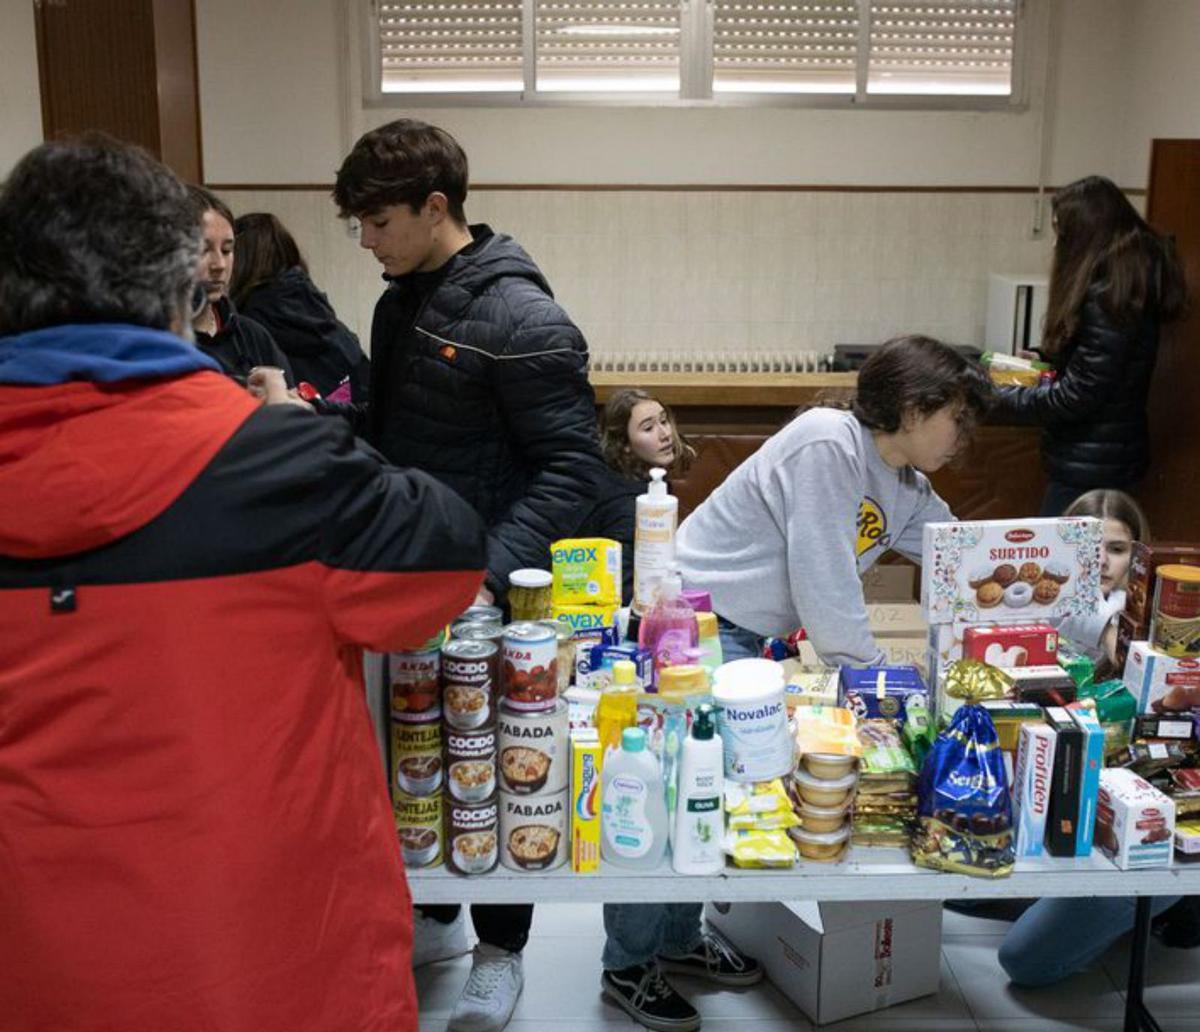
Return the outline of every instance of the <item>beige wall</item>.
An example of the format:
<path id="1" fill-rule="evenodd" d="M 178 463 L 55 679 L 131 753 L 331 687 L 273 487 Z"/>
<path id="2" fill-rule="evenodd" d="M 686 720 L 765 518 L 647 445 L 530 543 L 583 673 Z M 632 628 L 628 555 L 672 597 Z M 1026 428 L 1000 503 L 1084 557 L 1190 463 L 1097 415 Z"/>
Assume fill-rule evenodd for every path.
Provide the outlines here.
<path id="1" fill-rule="evenodd" d="M 0 179 L 4 178 L 15 163 L 24 153 L 42 140 L 42 121 L 32 3 L 7 0 L 0 2 Z"/>

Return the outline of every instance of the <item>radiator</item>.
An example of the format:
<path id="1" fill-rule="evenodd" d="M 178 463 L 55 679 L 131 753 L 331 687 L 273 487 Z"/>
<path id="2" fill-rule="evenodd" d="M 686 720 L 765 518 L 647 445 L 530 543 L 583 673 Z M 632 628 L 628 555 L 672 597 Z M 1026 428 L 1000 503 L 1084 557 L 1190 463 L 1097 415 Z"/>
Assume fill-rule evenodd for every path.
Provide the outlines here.
<path id="1" fill-rule="evenodd" d="M 833 354 L 813 351 L 765 352 L 706 352 L 665 350 L 660 352 L 629 352 L 609 351 L 591 354 L 590 371 L 594 373 L 668 373 L 691 374 L 720 373 L 728 374 L 799 373 L 827 372 L 833 368 Z"/>

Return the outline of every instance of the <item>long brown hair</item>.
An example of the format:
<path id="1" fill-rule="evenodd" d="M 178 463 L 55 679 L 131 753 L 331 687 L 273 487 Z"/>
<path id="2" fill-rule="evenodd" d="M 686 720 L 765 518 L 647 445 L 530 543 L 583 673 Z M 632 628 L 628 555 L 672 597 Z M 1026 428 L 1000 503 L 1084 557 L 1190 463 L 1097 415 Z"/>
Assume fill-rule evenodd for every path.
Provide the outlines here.
<path id="1" fill-rule="evenodd" d="M 1075 500 L 1062 515 L 1070 517 L 1088 516 L 1103 519 L 1112 519 L 1125 525 L 1134 541 L 1146 543 L 1150 542 L 1150 530 L 1148 520 L 1138 503 L 1129 495 L 1117 489 L 1096 489 L 1087 492 Z"/>
<path id="2" fill-rule="evenodd" d="M 671 475 L 686 473 L 697 453 L 680 432 L 671 409 L 646 391 L 636 388 L 625 388 L 614 393 L 606 404 L 601 420 L 600 430 L 602 451 L 608 466 L 633 479 L 647 479 L 651 467 L 633 453 L 629 442 L 628 427 L 633 408 L 639 403 L 652 401 L 661 403 L 671 428 L 675 455 L 670 471 Z"/>
<path id="3" fill-rule="evenodd" d="M 1119 326 L 1133 329 L 1151 309 L 1163 323 L 1172 321 L 1182 315 L 1187 295 L 1182 270 L 1170 239 L 1157 233 L 1147 224 L 1116 185 L 1102 176 L 1088 176 L 1058 189 L 1051 204 L 1057 237 L 1054 251 L 1042 351 L 1049 359 L 1058 356 L 1075 333 L 1087 292 L 1095 282 L 1101 285 L 1100 303 L 1108 317 Z"/>
<path id="4" fill-rule="evenodd" d="M 296 266 L 308 274 L 307 266 L 292 236 L 275 215 L 268 213 L 250 213 L 237 218 L 233 223 L 235 236 L 234 255 L 234 268 L 229 291 L 235 305 L 240 307 L 254 291 L 280 274 Z"/>

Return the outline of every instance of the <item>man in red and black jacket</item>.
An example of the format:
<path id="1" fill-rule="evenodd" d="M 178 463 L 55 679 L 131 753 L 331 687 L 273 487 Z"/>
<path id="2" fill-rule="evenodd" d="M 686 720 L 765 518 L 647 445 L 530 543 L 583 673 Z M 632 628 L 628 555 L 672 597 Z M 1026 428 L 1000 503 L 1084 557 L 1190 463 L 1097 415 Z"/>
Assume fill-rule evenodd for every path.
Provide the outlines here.
<path id="1" fill-rule="evenodd" d="M 7 1032 L 119 1029 L 123 1032 L 393 1032 L 418 1026 L 411 968 L 411 908 L 384 775 L 362 692 L 360 650 L 411 648 L 471 602 L 481 581 L 486 549 L 481 520 L 451 491 L 421 473 L 398 471 L 356 444 L 347 426 L 290 405 L 263 407 L 183 337 L 199 235 L 181 183 L 147 154 L 103 138 L 42 145 L 23 159 L 0 192 L 0 604 L 0 1023 Z"/>

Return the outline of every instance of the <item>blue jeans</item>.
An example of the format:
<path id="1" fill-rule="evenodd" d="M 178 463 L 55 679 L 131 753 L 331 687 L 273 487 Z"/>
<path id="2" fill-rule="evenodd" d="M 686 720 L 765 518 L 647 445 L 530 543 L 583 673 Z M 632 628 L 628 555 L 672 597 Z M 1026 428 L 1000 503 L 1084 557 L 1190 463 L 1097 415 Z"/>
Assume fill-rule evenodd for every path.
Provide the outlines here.
<path id="1" fill-rule="evenodd" d="M 734 624 L 718 614 L 718 629 L 723 662 L 749 658 L 761 658 L 764 638 L 747 629 Z"/>
<path id="2" fill-rule="evenodd" d="M 698 946 L 702 938 L 701 924 L 703 905 L 698 903 L 655 903 L 651 904 L 605 904 L 602 910 L 607 937 L 602 956 L 602 965 L 607 970 L 618 970 L 649 963 L 658 955 L 685 955 Z"/>
<path id="3" fill-rule="evenodd" d="M 1097 960 L 1123 935 L 1132 931 L 1135 921 L 1135 899 L 1131 897 L 1081 898 L 1045 898 L 1034 903 L 1011 927 L 999 949 L 998 959 L 1012 982 L 1021 986 L 1034 987 L 1052 984 L 1079 972 Z M 1152 916 L 1156 916 L 1174 904 L 1180 897 L 1154 897 L 1152 904 Z"/>

